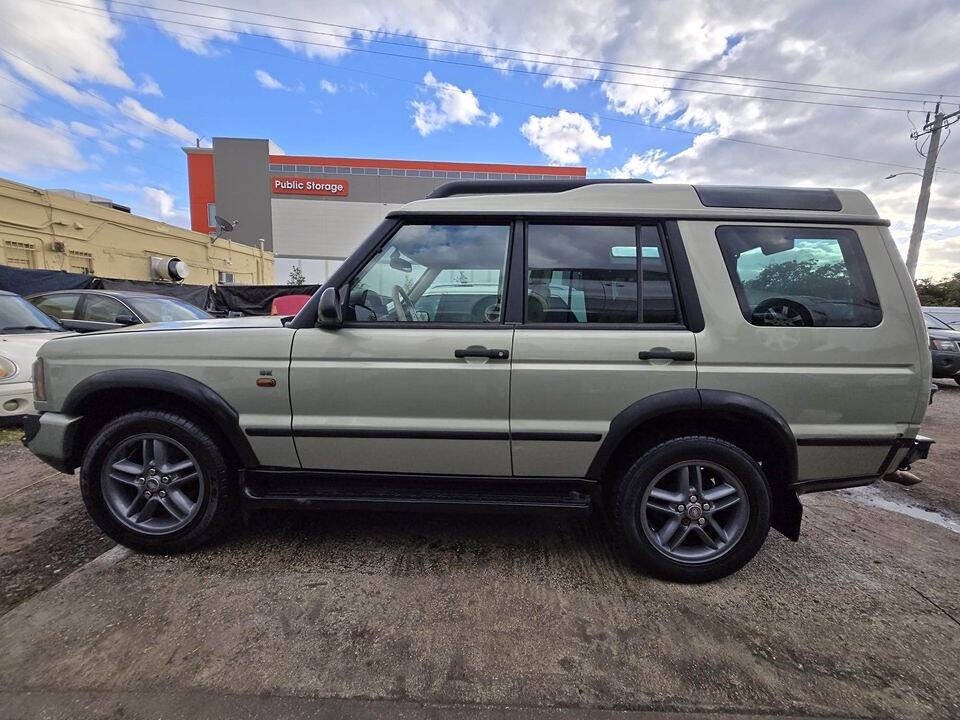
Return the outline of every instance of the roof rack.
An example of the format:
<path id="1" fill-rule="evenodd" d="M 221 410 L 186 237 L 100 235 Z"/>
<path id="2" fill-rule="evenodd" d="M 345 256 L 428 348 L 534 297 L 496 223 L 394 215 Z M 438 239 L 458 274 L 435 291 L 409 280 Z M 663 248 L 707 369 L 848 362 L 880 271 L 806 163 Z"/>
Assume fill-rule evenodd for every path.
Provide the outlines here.
<path id="1" fill-rule="evenodd" d="M 649 184 L 650 180 L 640 179 L 586 179 L 579 180 L 499 180 L 456 181 L 443 184 L 427 195 L 427 199 L 444 198 L 462 195 L 476 195 L 530 193 L 557 193 L 590 185 L 601 184 Z"/>

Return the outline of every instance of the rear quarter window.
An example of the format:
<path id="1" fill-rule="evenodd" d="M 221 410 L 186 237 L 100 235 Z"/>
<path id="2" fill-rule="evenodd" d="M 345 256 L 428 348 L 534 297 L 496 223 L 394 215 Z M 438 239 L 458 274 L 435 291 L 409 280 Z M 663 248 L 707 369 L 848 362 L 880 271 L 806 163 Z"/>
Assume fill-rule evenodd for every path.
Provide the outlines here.
<path id="1" fill-rule="evenodd" d="M 876 289 L 858 234 L 850 229 L 749 226 L 721 226 L 715 231 L 744 319 L 756 326 L 873 327 L 880 323 L 882 314 Z"/>

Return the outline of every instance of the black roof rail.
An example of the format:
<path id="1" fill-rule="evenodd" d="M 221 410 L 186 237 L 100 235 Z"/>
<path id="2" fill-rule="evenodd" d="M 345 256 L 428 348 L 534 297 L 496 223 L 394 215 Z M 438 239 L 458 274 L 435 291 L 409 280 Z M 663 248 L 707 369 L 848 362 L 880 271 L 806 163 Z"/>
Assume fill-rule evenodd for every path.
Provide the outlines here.
<path id="1" fill-rule="evenodd" d="M 650 180 L 640 179 L 585 179 L 537 180 L 477 180 L 455 181 L 443 184 L 431 192 L 426 198 L 430 199 L 451 197 L 461 195 L 477 195 L 523 193 L 556 193 L 596 184 L 649 184 Z"/>

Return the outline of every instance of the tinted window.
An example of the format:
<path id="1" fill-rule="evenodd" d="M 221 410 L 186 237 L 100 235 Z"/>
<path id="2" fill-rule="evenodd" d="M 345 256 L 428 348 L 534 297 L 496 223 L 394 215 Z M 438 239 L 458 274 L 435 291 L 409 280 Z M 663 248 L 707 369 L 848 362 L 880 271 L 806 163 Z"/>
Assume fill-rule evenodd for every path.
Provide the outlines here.
<path id="1" fill-rule="evenodd" d="M 210 315 L 204 311 L 186 302 L 170 298 L 152 298 L 136 297 L 128 300 L 144 322 L 158 322 L 187 321 L 199 319 L 210 319 Z"/>
<path id="2" fill-rule="evenodd" d="M 56 295 L 33 298 L 31 301 L 36 307 L 48 315 L 60 319 L 74 319 L 77 304 L 79 300 L 79 295 L 71 294 L 69 295 Z"/>
<path id="3" fill-rule="evenodd" d="M 120 315 L 130 315 L 130 311 L 119 302 L 113 298 L 105 296 L 87 295 L 81 312 L 80 319 L 89 321 L 109 323 L 116 323 L 116 318 Z"/>
<path id="4" fill-rule="evenodd" d="M 926 328 L 931 329 L 954 330 L 951 326 L 945 322 L 931 315 L 924 313 L 924 317 L 926 321 Z"/>
<path id="5" fill-rule="evenodd" d="M 718 227 L 716 234 L 744 316 L 751 324 L 765 326 L 800 326 L 865 327 L 880 324 L 881 312 L 877 293 L 857 234 L 851 230 L 803 228 L 741 227 Z"/>
<path id="6" fill-rule="evenodd" d="M 450 225 L 406 225 L 400 228 L 384 247 L 360 272 L 351 284 L 347 306 L 347 319 L 365 322 L 500 323 L 504 273 L 510 234 L 510 225 Z"/>
<path id="7" fill-rule="evenodd" d="M 527 320 L 532 323 L 661 323 L 678 321 L 675 297 L 666 256 L 656 227 L 615 226 L 593 225 L 530 225 L 528 229 Z"/>

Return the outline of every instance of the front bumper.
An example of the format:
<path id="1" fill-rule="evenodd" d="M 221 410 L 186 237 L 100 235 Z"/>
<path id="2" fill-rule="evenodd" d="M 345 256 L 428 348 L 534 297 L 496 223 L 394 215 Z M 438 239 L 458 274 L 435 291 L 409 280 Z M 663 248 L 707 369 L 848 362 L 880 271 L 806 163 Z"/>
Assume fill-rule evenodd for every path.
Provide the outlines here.
<path id="1" fill-rule="evenodd" d="M 34 412 L 33 391 L 32 382 L 27 382 L 6 383 L 0 384 L 0 426 L 21 424 L 24 416 Z"/>
<path id="2" fill-rule="evenodd" d="M 38 457 L 52 467 L 63 473 L 72 473 L 78 464 L 74 440 L 83 416 L 71 416 L 59 413 L 48 412 L 40 415 L 28 415 L 24 420 L 25 435 L 22 442 Z"/>
<path id="3" fill-rule="evenodd" d="M 932 362 L 932 376 L 935 378 L 951 378 L 960 374 L 960 353 L 949 352 L 937 350 L 931 350 Z"/>

